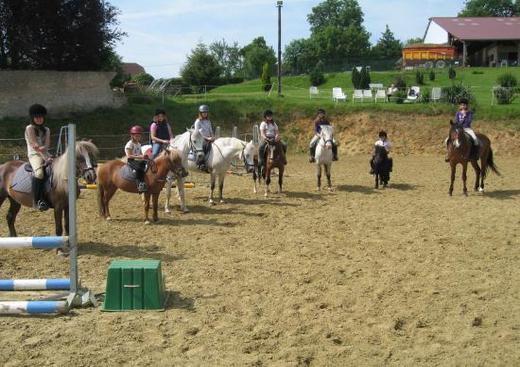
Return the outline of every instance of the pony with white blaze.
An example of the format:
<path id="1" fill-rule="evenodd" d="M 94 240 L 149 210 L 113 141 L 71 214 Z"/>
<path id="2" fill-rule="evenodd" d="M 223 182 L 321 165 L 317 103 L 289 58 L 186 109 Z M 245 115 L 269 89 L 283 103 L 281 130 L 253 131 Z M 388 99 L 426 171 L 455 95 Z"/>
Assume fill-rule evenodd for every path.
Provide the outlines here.
<path id="1" fill-rule="evenodd" d="M 327 179 L 328 190 L 332 192 L 331 175 L 331 169 L 333 158 L 333 154 L 332 150 L 334 137 L 334 130 L 332 126 L 328 125 L 322 125 L 321 130 L 319 134 L 319 139 L 316 146 L 315 157 L 317 181 L 317 191 L 321 190 L 322 165 L 324 169 Z"/>
<path id="2" fill-rule="evenodd" d="M 245 169 L 247 173 L 252 173 L 253 175 L 254 187 L 253 185 L 255 195 L 257 192 L 257 184 L 260 180 L 260 176 L 258 173 L 259 144 L 251 140 L 245 146 L 243 150 L 242 156 Z"/>
<path id="3" fill-rule="evenodd" d="M 210 173 L 210 189 L 209 202 L 211 205 L 215 204 L 214 197 L 214 191 L 217 179 L 219 186 L 219 199 L 220 203 L 224 203 L 223 194 L 223 188 L 226 173 L 230 167 L 232 162 L 236 157 L 241 158 L 246 142 L 236 138 L 218 138 L 212 143 L 210 151 L 207 158 L 207 166 Z M 191 152 L 196 152 L 198 157 L 202 153 L 202 139 L 199 150 L 197 144 L 193 145 L 193 138 L 198 139 L 195 132 L 189 131 L 175 138 L 170 144 L 180 152 L 183 158 L 183 166 L 190 171 L 201 172 L 197 166 L 195 157 L 191 156 Z M 178 195 L 181 202 L 181 210 L 187 212 L 185 205 L 184 178 L 178 176 L 177 181 Z M 172 181 L 168 180 L 166 187 L 166 199 L 165 210 L 169 213 Z M 192 139 L 186 138 L 186 134 L 192 135 Z"/>

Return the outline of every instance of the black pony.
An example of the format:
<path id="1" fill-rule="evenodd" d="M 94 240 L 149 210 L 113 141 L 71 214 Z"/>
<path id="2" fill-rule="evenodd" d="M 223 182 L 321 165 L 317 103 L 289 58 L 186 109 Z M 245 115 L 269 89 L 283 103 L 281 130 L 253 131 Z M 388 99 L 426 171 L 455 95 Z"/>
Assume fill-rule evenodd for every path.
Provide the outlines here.
<path id="1" fill-rule="evenodd" d="M 392 168 L 393 164 L 392 159 L 388 157 L 388 153 L 385 147 L 376 145 L 374 150 L 374 154 L 372 159 L 370 162 L 371 166 L 375 179 L 375 188 L 378 189 L 380 184 L 386 187 L 390 179 L 390 172 L 392 172 Z"/>

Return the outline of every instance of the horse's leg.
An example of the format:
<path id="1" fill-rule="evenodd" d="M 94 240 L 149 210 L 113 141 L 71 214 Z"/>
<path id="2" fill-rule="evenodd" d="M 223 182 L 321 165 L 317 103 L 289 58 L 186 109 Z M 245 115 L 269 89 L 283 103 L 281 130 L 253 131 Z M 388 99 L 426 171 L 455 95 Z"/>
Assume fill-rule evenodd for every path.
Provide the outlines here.
<path id="1" fill-rule="evenodd" d="M 265 192 L 264 196 L 267 197 L 270 190 L 269 186 L 271 181 L 271 176 L 270 178 L 271 172 L 271 167 L 267 167 L 266 165 L 265 172 Z"/>
<path id="2" fill-rule="evenodd" d="M 278 194 L 281 194 L 283 191 L 283 179 L 284 169 L 284 165 L 281 165 L 278 170 L 279 175 L 278 178 Z"/>
<path id="3" fill-rule="evenodd" d="M 55 205 L 54 210 L 55 230 L 56 236 L 62 236 L 63 234 L 63 221 L 62 223 L 63 217 L 63 208 L 61 204 L 57 205 Z"/>
<path id="4" fill-rule="evenodd" d="M 17 215 L 21 207 L 21 204 L 20 204 L 13 199 L 14 198 L 9 197 L 10 205 L 6 217 L 8 225 L 10 238 L 11 237 L 16 237 L 17 235 L 15 227 L 15 223 Z"/>
<path id="5" fill-rule="evenodd" d="M 463 166 L 462 174 L 463 186 L 463 192 L 466 197 L 468 195 L 467 190 L 467 161 L 466 161 L 462 164 Z"/>
<path id="6" fill-rule="evenodd" d="M 153 193 L 152 196 L 153 215 L 153 221 L 156 222 L 158 221 L 158 205 L 159 193 Z"/>
<path id="7" fill-rule="evenodd" d="M 481 162 L 480 181 L 480 185 L 479 190 L 480 192 L 484 192 L 484 183 L 486 176 L 488 165 L 489 147 L 487 147 L 486 150 L 485 154 L 482 155 Z"/>
<path id="8" fill-rule="evenodd" d="M 180 210 L 184 213 L 188 213 L 189 211 L 186 206 L 185 195 L 184 178 L 180 176 L 177 179 L 177 188 L 178 196 L 180 204 Z"/>
<path id="9" fill-rule="evenodd" d="M 253 178 L 254 186 L 253 191 L 256 195 L 257 191 L 257 174 L 256 169 L 253 169 Z"/>
<path id="10" fill-rule="evenodd" d="M 216 175 L 212 172 L 210 175 L 210 189 L 209 204 L 211 205 L 215 205 L 214 200 L 213 198 L 215 186 L 216 180 Z"/>
<path id="11" fill-rule="evenodd" d="M 219 191 L 219 201 L 220 203 L 224 203 L 223 192 L 224 183 L 225 177 L 225 173 L 218 175 Z"/>
<path id="12" fill-rule="evenodd" d="M 476 175 L 476 178 L 474 186 L 474 191 L 479 191 L 479 187 L 480 175 L 481 171 L 477 160 L 472 160 L 471 163 Z"/>
<path id="13" fill-rule="evenodd" d="M 145 221 L 144 223 L 146 224 L 150 224 L 149 217 L 150 202 L 151 194 L 148 192 L 147 192 L 143 194 L 143 205 Z"/>
<path id="14" fill-rule="evenodd" d="M 321 164 L 319 162 L 316 164 L 316 168 L 317 184 L 317 191 L 320 191 L 321 189 L 321 172 L 322 174 Z"/>
<path id="15" fill-rule="evenodd" d="M 456 172 L 456 163 L 451 163 L 450 165 L 451 169 L 450 184 L 449 191 L 449 195 L 452 196 L 453 191 Z"/>
<path id="16" fill-rule="evenodd" d="M 327 163 L 329 164 L 325 164 L 325 171 L 327 178 L 328 190 L 330 191 L 332 190 L 331 177 L 331 163 Z"/>
<path id="17" fill-rule="evenodd" d="M 171 211 L 171 202 L 170 204 L 171 197 L 171 193 L 173 178 L 171 172 L 170 172 L 167 177 L 165 186 L 166 190 L 166 196 L 165 209 L 165 213 L 170 213 Z"/>
<path id="18" fill-rule="evenodd" d="M 105 188 L 105 191 L 103 199 L 103 204 L 105 216 L 105 218 L 107 221 L 111 220 L 111 216 L 109 208 L 109 203 L 111 199 L 114 195 L 117 189 L 118 188 L 112 187 L 108 187 L 110 188 Z"/>

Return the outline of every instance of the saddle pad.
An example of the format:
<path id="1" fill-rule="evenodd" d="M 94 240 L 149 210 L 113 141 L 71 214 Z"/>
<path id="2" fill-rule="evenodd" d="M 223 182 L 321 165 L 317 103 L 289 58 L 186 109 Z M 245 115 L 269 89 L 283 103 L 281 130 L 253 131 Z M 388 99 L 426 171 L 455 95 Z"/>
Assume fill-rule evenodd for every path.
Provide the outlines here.
<path id="1" fill-rule="evenodd" d="M 15 176 L 11 185 L 11 189 L 17 192 L 29 194 L 32 192 L 32 180 L 33 174 L 32 169 L 29 173 L 26 167 L 30 163 L 25 163 L 19 167 L 16 171 Z M 46 180 L 45 187 L 45 191 L 46 193 L 50 192 L 51 188 L 51 180 Z M 50 171 L 47 167 L 46 173 L 47 177 L 50 177 Z"/>
<path id="2" fill-rule="evenodd" d="M 136 180 L 136 176 L 134 171 L 131 167 L 126 164 L 125 165 L 121 167 L 119 171 L 119 175 L 125 180 L 134 182 Z"/>

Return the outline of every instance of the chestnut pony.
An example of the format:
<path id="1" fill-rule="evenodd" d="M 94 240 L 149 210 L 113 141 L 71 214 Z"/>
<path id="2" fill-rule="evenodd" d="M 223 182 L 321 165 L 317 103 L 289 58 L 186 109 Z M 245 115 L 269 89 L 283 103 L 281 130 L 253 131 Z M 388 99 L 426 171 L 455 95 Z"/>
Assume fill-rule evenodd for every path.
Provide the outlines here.
<path id="1" fill-rule="evenodd" d="M 152 218 L 154 222 L 158 221 L 158 201 L 159 195 L 165 184 L 167 175 L 171 171 L 175 175 L 180 177 L 185 173 L 182 164 L 182 159 L 177 150 L 176 150 L 169 145 L 161 154 L 148 164 L 148 169 L 145 176 L 145 181 L 149 190 L 143 195 L 145 224 L 150 224 L 149 218 L 150 200 L 152 198 L 153 214 Z M 137 193 L 137 187 L 135 182 L 124 179 L 120 174 L 120 170 L 126 164 L 120 160 L 112 160 L 106 162 L 98 168 L 97 174 L 98 178 L 97 186 L 98 190 L 98 205 L 100 215 L 107 220 L 111 219 L 109 207 L 109 202 L 117 190 L 120 189 L 126 192 Z"/>
<path id="2" fill-rule="evenodd" d="M 478 133 L 476 134 L 479 140 L 480 149 L 478 158 L 470 156 L 472 145 L 473 144 L 469 136 L 464 133 L 464 129 L 461 126 L 450 121 L 450 127 L 448 143 L 448 157 L 451 170 L 451 178 L 449 190 L 449 196 L 453 193 L 456 170 L 456 166 L 460 163 L 462 167 L 463 193 L 467 196 L 467 188 L 466 184 L 467 178 L 467 166 L 469 161 L 474 168 L 476 175 L 476 179 L 474 187 L 474 191 L 484 192 L 484 181 L 489 167 L 496 175 L 500 175 L 494 163 L 493 156 L 493 152 L 491 148 L 491 143 L 488 137 L 483 134 Z M 481 166 L 477 163 L 480 158 Z"/>

